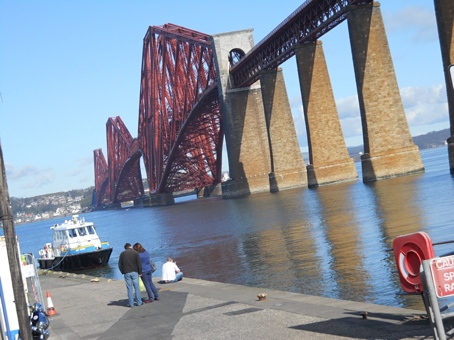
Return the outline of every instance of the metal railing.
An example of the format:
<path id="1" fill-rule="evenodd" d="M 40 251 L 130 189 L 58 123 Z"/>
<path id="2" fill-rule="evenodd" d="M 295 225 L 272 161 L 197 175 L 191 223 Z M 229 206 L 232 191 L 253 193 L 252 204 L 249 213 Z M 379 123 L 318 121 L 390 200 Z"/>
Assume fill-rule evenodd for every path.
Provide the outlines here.
<path id="1" fill-rule="evenodd" d="M 40 284 L 38 271 L 36 261 L 34 255 L 30 253 L 21 254 L 21 267 L 22 275 L 25 281 L 24 284 L 26 291 L 27 303 L 31 304 L 35 303 L 39 303 L 45 307 L 44 299 Z"/>

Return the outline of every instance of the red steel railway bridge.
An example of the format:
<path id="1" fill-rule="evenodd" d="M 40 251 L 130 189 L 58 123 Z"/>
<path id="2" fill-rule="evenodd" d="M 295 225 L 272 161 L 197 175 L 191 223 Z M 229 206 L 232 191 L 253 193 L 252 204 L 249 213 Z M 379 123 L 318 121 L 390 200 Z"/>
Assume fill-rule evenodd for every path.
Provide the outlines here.
<path id="1" fill-rule="evenodd" d="M 194 191 L 208 195 L 221 189 L 223 197 L 238 197 L 257 192 L 271 192 L 294 187 L 324 185 L 358 178 L 353 160 L 349 157 L 342 134 L 320 38 L 345 20 L 348 24 L 363 130 L 364 152 L 362 157 L 363 181 L 367 182 L 424 171 L 419 153 L 412 141 L 401 102 L 380 10 L 380 4 L 370 0 L 307 0 L 259 43 L 254 46 L 251 30 L 209 35 L 172 24 L 148 27 L 143 44 L 137 138 L 132 136 L 120 117 L 109 118 L 106 125 L 108 160 L 100 149 L 94 150 L 95 187 L 94 204 L 99 207 L 134 200 L 145 200 L 151 205 L 172 203 L 174 192 Z M 294 56 L 297 62 L 309 148 L 309 164 L 305 165 L 299 149 L 280 65 Z M 454 5 L 448 0 L 434 0 L 446 81 L 450 83 L 448 68 L 454 61 L 453 20 Z M 222 148 L 225 139 L 231 180 L 221 184 Z M 452 137 L 454 135 L 454 89 L 447 85 Z M 451 173 L 454 168 L 454 137 L 449 142 Z M 145 193 L 140 164 L 142 158 L 149 192 Z"/>

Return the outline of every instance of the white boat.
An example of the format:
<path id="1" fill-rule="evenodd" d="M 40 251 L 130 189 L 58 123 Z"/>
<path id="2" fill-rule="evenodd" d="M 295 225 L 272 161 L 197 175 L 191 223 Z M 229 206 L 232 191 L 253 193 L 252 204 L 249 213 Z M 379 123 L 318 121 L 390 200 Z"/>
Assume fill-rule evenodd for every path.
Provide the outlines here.
<path id="1" fill-rule="evenodd" d="M 70 271 L 85 269 L 107 265 L 113 249 L 108 242 L 101 242 L 93 222 L 86 222 L 84 218 L 79 219 L 79 215 L 73 215 L 71 220 L 66 220 L 60 224 L 56 224 L 50 228 L 53 230 L 53 243 L 47 243 L 39 252 L 38 262 L 41 269 L 63 270 Z"/>

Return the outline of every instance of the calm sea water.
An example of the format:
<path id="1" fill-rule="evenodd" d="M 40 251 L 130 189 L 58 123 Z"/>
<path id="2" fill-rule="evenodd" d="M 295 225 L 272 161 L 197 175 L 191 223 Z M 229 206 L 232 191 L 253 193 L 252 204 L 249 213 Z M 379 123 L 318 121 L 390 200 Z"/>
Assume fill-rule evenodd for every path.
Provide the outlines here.
<path id="1" fill-rule="evenodd" d="M 96 212 L 80 215 L 96 224 L 98 233 L 114 247 L 109 266 L 86 272 L 91 275 L 123 279 L 117 267 L 119 255 L 125 242 L 141 242 L 152 255 L 158 267 L 156 277 L 161 275 L 161 267 L 168 255 L 173 256 L 187 277 L 336 298 L 394 306 L 424 309 L 420 296 L 403 296 L 391 250 L 394 237 L 419 231 L 426 231 L 434 243 L 454 240 L 453 222 L 454 178 L 449 172 L 447 147 L 421 151 L 426 173 L 365 184 L 359 181 L 310 189 L 306 188 L 251 196 L 245 198 L 225 200 L 221 198 L 185 199 L 172 206 Z M 63 218 L 15 226 L 22 253 L 31 252 L 38 256 L 38 250 L 47 242 L 51 241 L 51 225 L 62 222 Z M 435 255 L 442 255 L 454 250 L 454 244 L 435 246 Z M 361 168 L 358 162 L 357 167 L 361 179 Z"/>

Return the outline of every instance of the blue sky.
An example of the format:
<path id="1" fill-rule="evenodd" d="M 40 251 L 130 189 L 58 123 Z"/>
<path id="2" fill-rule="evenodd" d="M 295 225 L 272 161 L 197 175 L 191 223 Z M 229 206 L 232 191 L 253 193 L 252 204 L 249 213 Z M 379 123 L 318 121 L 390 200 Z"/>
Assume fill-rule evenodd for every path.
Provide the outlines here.
<path id="1" fill-rule="evenodd" d="M 208 34 L 215 34 L 252 28 L 256 44 L 303 3 L 300 1 L 158 1 L 122 1 L 108 0 L 50 1 L 0 0 L 0 137 L 6 169 L 10 197 L 27 197 L 94 186 L 93 150 L 101 147 L 107 158 L 105 125 L 109 117 L 120 116 L 133 136 L 137 135 L 141 59 L 143 38 L 149 26 L 171 23 Z M 449 128 L 448 110 L 433 1 L 423 0 L 381 0 L 381 8 L 397 78 L 412 136 Z M 322 38 L 325 54 L 344 135 L 348 146 L 362 145 L 362 137 L 360 120 L 347 26 L 345 21 Z M 282 66 L 301 149 L 308 150 L 295 61 L 293 57 Z M 224 164 L 222 169 L 227 170 L 229 165 Z"/>

